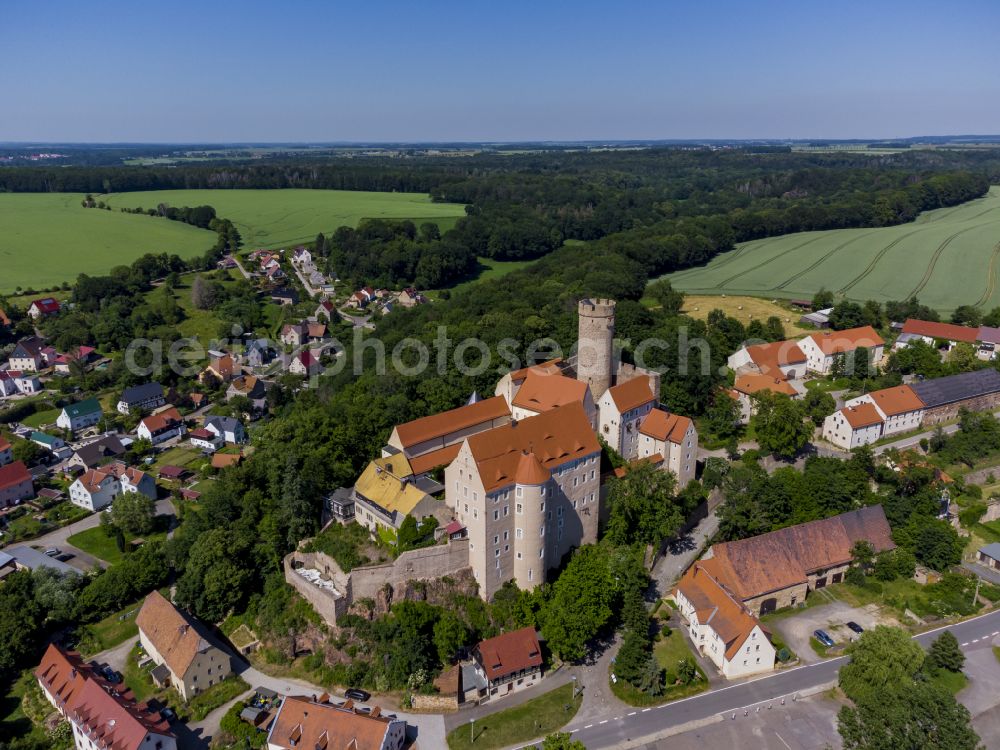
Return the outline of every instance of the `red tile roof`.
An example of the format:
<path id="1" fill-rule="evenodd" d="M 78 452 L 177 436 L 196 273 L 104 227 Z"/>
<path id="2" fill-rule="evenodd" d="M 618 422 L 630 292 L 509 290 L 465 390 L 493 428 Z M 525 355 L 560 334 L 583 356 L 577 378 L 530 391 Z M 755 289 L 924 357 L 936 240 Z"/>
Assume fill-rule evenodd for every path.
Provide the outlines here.
<path id="1" fill-rule="evenodd" d="M 775 393 L 781 393 L 793 397 L 797 396 L 798 392 L 783 376 L 779 377 L 770 374 L 744 373 L 735 378 L 734 390 L 747 395 L 751 395 L 765 390 Z"/>
<path id="2" fill-rule="evenodd" d="M 390 726 L 395 720 L 381 716 L 379 708 L 375 707 L 370 714 L 358 713 L 353 710 L 353 704 L 338 707 L 297 696 L 289 696 L 284 700 L 272 725 L 267 741 L 268 745 L 287 749 L 296 748 L 300 750 L 381 750 Z"/>
<path id="3" fill-rule="evenodd" d="M 791 339 L 777 342 L 760 344 L 747 347 L 748 354 L 762 374 L 785 379 L 784 374 L 780 371 L 780 367 L 803 364 L 808 360 L 796 342 Z"/>
<path id="4" fill-rule="evenodd" d="M 515 480 L 518 484 L 527 485 L 540 485 L 546 483 L 551 477 L 549 470 L 542 466 L 536 456 L 533 453 L 523 452 L 519 460 L 515 474 Z"/>
<path id="5" fill-rule="evenodd" d="M 680 444 L 692 424 L 692 420 L 690 418 L 670 413 L 660 409 L 653 409 L 645 417 L 639 427 L 641 433 L 660 441 Z"/>
<path id="6" fill-rule="evenodd" d="M 505 400 L 501 395 L 478 402 L 395 426 L 395 432 L 401 444 L 404 448 L 446 436 L 451 433 L 477 425 L 510 416 L 510 411 Z"/>
<path id="7" fill-rule="evenodd" d="M 527 627 L 502 634 L 480 642 L 476 648 L 478 659 L 489 680 L 493 681 L 517 672 L 542 665 L 542 656 L 536 630 L 532 627 Z"/>
<path id="8" fill-rule="evenodd" d="M 873 505 L 828 518 L 789 527 L 739 541 L 720 543 L 713 546 L 712 568 L 715 576 L 744 601 L 806 581 L 810 572 L 845 564 L 851 560 L 851 548 L 856 541 L 867 540 L 873 544 L 877 553 L 895 548 L 890 529 L 881 505 Z"/>
<path id="9" fill-rule="evenodd" d="M 562 362 L 562 358 L 556 358 L 548 361 L 527 366 L 518 370 L 512 371 L 508 373 L 512 381 L 515 383 L 522 381 L 526 378 L 529 372 L 538 372 L 544 374 L 552 374 L 560 371 L 558 365 Z"/>
<path id="10" fill-rule="evenodd" d="M 652 379 L 648 376 L 643 375 L 611 387 L 608 392 L 620 414 L 657 400 L 657 396 L 652 391 Z"/>
<path id="11" fill-rule="evenodd" d="M 6 489 L 18 486 L 26 482 L 31 482 L 32 478 L 30 473 L 22 461 L 15 461 L 4 466 L 0 466 L 0 489 Z"/>
<path id="12" fill-rule="evenodd" d="M 41 312 L 44 314 L 50 314 L 58 312 L 60 309 L 60 304 L 56 299 L 49 297 L 34 300 L 29 307 L 34 306 Z"/>
<path id="13" fill-rule="evenodd" d="M 677 589 L 693 606 L 699 623 L 708 625 L 719 635 L 726 647 L 725 656 L 728 661 L 733 657 L 752 632 L 760 623 L 727 588 L 717 577 L 714 570 L 713 559 L 696 562 L 685 574 L 677 585 Z"/>
<path id="14" fill-rule="evenodd" d="M 199 652 L 209 648 L 209 644 L 200 634 L 190 619 L 155 589 L 146 598 L 136 618 L 136 623 L 139 629 L 153 645 L 168 667 L 177 677 L 182 678 Z"/>
<path id="15" fill-rule="evenodd" d="M 162 411 L 144 418 L 141 421 L 151 433 L 157 433 L 174 426 L 183 421 L 177 408 L 171 407 Z"/>
<path id="16" fill-rule="evenodd" d="M 874 425 L 882 422 L 884 419 L 872 403 L 864 402 L 857 405 L 844 407 L 841 411 L 849 425 L 855 430 Z"/>
<path id="17" fill-rule="evenodd" d="M 902 333 L 913 334 L 930 338 L 959 342 L 976 343 L 980 329 L 945 323 L 926 321 L 910 318 L 903 324 Z"/>
<path id="18" fill-rule="evenodd" d="M 824 355 L 830 355 L 852 351 L 860 347 L 870 347 L 880 346 L 885 343 L 872 326 L 864 326 L 840 331 L 827 330 L 815 332 L 809 335 Z"/>
<path id="19" fill-rule="evenodd" d="M 908 385 L 902 385 L 872 392 L 868 394 L 883 413 L 889 416 L 893 416 L 923 409 L 925 404 Z"/>
<path id="20" fill-rule="evenodd" d="M 512 401 L 513 405 L 535 412 L 543 412 L 573 402 L 583 402 L 588 388 L 586 383 L 565 376 L 557 372 L 550 374 L 532 369 L 526 377 Z"/>
<path id="21" fill-rule="evenodd" d="M 168 722 L 145 703 L 137 703 L 129 690 L 119 686 L 112 686 L 94 673 L 91 667 L 80 658 L 79 654 L 65 651 L 51 643 L 35 673 L 37 679 L 55 699 L 60 712 L 81 724 L 88 730 L 88 735 L 98 746 L 113 750 L 138 750 L 146 746 L 146 738 L 148 734 L 172 737 Z"/>
<path id="22" fill-rule="evenodd" d="M 461 447 L 461 443 L 455 443 L 455 444 L 417 456 L 408 459 L 410 464 L 411 471 L 415 474 L 421 474 L 442 466 L 446 466 L 452 462 L 457 455 Z"/>
<path id="23" fill-rule="evenodd" d="M 470 436 L 466 439 L 478 469 L 486 493 L 514 482 L 523 451 L 529 451 L 535 455 L 543 467 L 551 470 L 570 461 L 600 453 L 600 446 L 581 403 L 573 403 L 538 415 Z"/>

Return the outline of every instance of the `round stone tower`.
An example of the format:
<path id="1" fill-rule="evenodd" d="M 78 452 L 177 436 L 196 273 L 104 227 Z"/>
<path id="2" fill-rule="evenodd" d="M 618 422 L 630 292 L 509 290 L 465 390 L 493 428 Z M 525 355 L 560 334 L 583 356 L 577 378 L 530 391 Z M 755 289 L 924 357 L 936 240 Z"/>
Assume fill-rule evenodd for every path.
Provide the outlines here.
<path id="1" fill-rule="evenodd" d="M 515 530 L 514 548 L 516 553 L 514 563 L 514 579 L 520 589 L 531 590 L 544 581 L 547 568 L 545 528 L 547 495 L 546 488 L 551 477 L 550 472 L 544 468 L 533 453 L 522 453 L 515 475 L 515 528 L 520 530 L 520 537 Z"/>
<path id="2" fill-rule="evenodd" d="M 595 403 L 612 384 L 613 366 L 613 349 L 615 310 L 615 301 L 607 299 L 582 299 L 578 305 L 578 326 L 577 379 L 589 385 Z"/>

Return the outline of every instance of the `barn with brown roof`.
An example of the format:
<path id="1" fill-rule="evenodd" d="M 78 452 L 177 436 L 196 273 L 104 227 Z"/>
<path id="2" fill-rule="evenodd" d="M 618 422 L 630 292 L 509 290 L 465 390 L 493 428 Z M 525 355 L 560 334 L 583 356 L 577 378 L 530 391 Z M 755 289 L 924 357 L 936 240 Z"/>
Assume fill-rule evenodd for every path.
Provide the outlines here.
<path id="1" fill-rule="evenodd" d="M 763 614 L 804 601 L 808 592 L 841 581 L 851 562 L 851 547 L 859 540 L 869 541 L 878 552 L 894 549 L 890 528 L 881 505 L 872 505 L 828 518 L 789 527 L 739 541 L 719 543 L 712 547 L 710 559 L 720 581 L 754 614 Z"/>

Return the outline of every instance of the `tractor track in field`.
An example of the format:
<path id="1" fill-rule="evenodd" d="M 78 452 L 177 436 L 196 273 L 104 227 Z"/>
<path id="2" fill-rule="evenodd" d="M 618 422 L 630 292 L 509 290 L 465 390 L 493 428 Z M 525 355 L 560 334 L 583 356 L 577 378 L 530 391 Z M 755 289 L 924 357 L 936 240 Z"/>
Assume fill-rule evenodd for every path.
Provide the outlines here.
<path id="1" fill-rule="evenodd" d="M 767 238 L 763 238 L 759 240 L 749 242 L 742 247 L 733 251 L 726 257 L 716 264 L 714 268 L 717 269 L 725 266 L 736 260 L 746 252 L 763 243 Z M 706 269 L 707 265 L 682 270 L 673 274 L 672 278 L 677 279 L 681 279 L 687 276 Z"/>
<path id="2" fill-rule="evenodd" d="M 897 238 L 880 250 L 876 254 L 861 273 L 837 291 L 838 294 L 844 294 L 869 275 L 885 255 L 887 253 L 898 244 L 909 237 L 920 232 L 919 228 Z"/>
<path id="3" fill-rule="evenodd" d="M 918 284 L 907 296 L 907 298 L 915 296 L 923 290 L 930 281 L 932 277 L 937 263 L 945 249 L 959 236 L 971 230 L 981 228 L 981 224 L 962 229 L 947 237 L 937 248 L 934 252 L 922 277 Z"/>
<path id="4" fill-rule="evenodd" d="M 775 289 L 784 289 L 786 286 L 817 267 L 829 258 L 850 244 L 874 233 L 875 232 L 869 232 L 855 236 L 836 246 L 830 251 L 822 256 L 816 261 L 775 287 Z"/>
<path id="5" fill-rule="evenodd" d="M 978 307 L 984 306 L 995 293 L 997 284 L 996 279 L 996 265 L 997 261 L 1000 256 L 1000 243 L 997 243 L 994 247 L 989 264 L 989 273 L 987 287 L 984 293 L 974 304 Z"/>
<path id="6" fill-rule="evenodd" d="M 777 254 L 747 271 L 754 271 L 771 263 L 783 257 L 788 254 L 800 249 L 824 237 L 824 233 Z M 728 283 L 740 277 L 743 273 L 738 273 L 720 282 L 718 286 L 720 289 L 725 287 Z"/>

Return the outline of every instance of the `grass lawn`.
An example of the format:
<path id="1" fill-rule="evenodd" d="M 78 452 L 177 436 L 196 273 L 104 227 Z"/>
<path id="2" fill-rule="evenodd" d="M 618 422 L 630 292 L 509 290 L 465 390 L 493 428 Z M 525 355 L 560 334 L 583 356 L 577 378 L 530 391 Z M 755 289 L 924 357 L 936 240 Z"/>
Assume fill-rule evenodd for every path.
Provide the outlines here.
<path id="1" fill-rule="evenodd" d="M 62 410 L 54 408 L 45 410 L 39 411 L 21 420 L 24 424 L 37 430 L 43 425 L 49 425 L 54 424 Z"/>
<path id="2" fill-rule="evenodd" d="M 181 467 L 210 461 L 197 449 L 175 446 L 157 455 L 156 460 L 152 466 L 155 471 L 166 465 L 183 466 Z M 192 471 L 197 466 L 191 466 Z"/>
<path id="3" fill-rule="evenodd" d="M 138 656 L 141 650 L 138 642 L 129 653 L 123 673 L 123 681 L 133 692 L 137 701 L 142 702 L 160 694 L 159 690 L 153 682 L 150 673 L 154 665 L 148 665 L 141 670 L 138 665 Z"/>
<path id="4" fill-rule="evenodd" d="M 500 261 L 481 256 L 477 259 L 479 268 L 474 277 L 455 285 L 454 291 L 466 288 L 475 283 L 481 281 L 500 278 L 514 271 L 520 270 L 532 264 L 536 260 L 516 261 Z"/>
<path id="5" fill-rule="evenodd" d="M 996 646 L 993 646 L 992 649 L 994 655 L 997 660 L 1000 661 L 1000 647 Z"/>
<path id="6" fill-rule="evenodd" d="M 139 635 L 135 619 L 142 604 L 141 600 L 135 602 L 95 623 L 86 626 L 82 629 L 78 649 L 84 656 L 89 658 L 98 653 L 118 645 L 128 639 Z"/>
<path id="7" fill-rule="evenodd" d="M 835 380 L 821 379 L 812 379 L 805 382 L 805 387 L 809 390 L 815 390 L 825 392 L 844 390 L 848 389 L 850 384 L 847 378 L 833 379 Z"/>
<path id="8" fill-rule="evenodd" d="M 0 738 L 18 738 L 25 742 L 25 747 L 48 747 L 49 743 L 43 730 L 34 724 L 25 712 L 21 702 L 27 694 L 30 705 L 35 703 L 33 693 L 41 693 L 30 669 L 23 672 L 19 679 L 7 685 L 7 692 L 0 697 Z M 35 740 L 34 744 L 27 743 L 28 739 Z"/>
<path id="9" fill-rule="evenodd" d="M 250 685 L 238 675 L 232 675 L 195 696 L 185 704 L 173 690 L 169 690 L 167 702 L 172 705 L 180 718 L 192 721 L 200 721 L 212 711 L 229 702 L 250 689 Z"/>
<path id="10" fill-rule="evenodd" d="M 425 221 L 437 222 L 442 231 L 453 226 L 455 220 L 465 215 L 464 205 L 433 202 L 429 195 L 416 193 L 296 189 L 242 189 L 229 190 L 195 189 L 132 192 L 99 196 L 114 206 L 153 208 L 163 202 L 175 207 L 186 206 L 212 205 L 219 216 L 230 219 L 237 227 L 247 248 L 276 248 L 304 242 L 312 242 L 320 231 L 329 235 L 342 226 L 355 226 L 364 218 L 410 219 L 418 226 Z M 163 219 L 135 216 L 152 224 L 180 224 Z M 211 247 L 213 236 L 199 252 Z M 195 253 L 178 253 L 185 258 Z"/>
<path id="11" fill-rule="evenodd" d="M 68 525 L 89 515 L 89 511 L 65 501 L 39 514 L 32 511 L 11 520 L 4 534 L 3 541 L 9 543 L 31 539 L 61 526 Z M 38 514 L 42 516 L 42 520 L 37 519 Z"/>
<path id="12" fill-rule="evenodd" d="M 954 672 L 943 669 L 939 669 L 931 673 L 929 681 L 945 689 L 954 695 L 961 691 L 968 683 L 968 679 L 962 671 Z"/>
<path id="13" fill-rule="evenodd" d="M 67 542 L 93 556 L 112 564 L 120 562 L 124 556 L 118 549 L 115 539 L 107 536 L 102 528 L 98 526 L 78 533 L 68 537 Z M 157 530 L 140 537 L 147 541 L 162 540 L 166 539 L 166 530 Z M 126 545 L 138 537 L 134 535 L 125 534 Z"/>
<path id="14" fill-rule="evenodd" d="M 633 706 L 647 706 L 660 704 L 694 695 L 708 689 L 709 683 L 703 671 L 695 659 L 698 676 L 696 680 L 688 684 L 677 684 L 676 674 L 678 662 L 687 657 L 695 658 L 682 632 L 678 628 L 670 629 L 665 628 L 661 632 L 666 634 L 655 641 L 653 652 L 658 664 L 664 671 L 664 691 L 659 695 L 651 695 L 640 690 L 621 679 L 611 683 L 612 692 L 621 700 Z"/>
<path id="15" fill-rule="evenodd" d="M 579 694 L 576 699 L 572 698 L 573 684 L 559 687 L 521 705 L 503 710 L 476 721 L 472 727 L 466 722 L 447 735 L 447 742 L 451 750 L 491 750 L 529 741 L 554 732 L 572 720 L 583 699 Z"/>
<path id="16" fill-rule="evenodd" d="M 809 642 L 812 649 L 820 658 L 827 658 L 829 648 L 816 639 L 814 636 L 810 636 Z"/>

